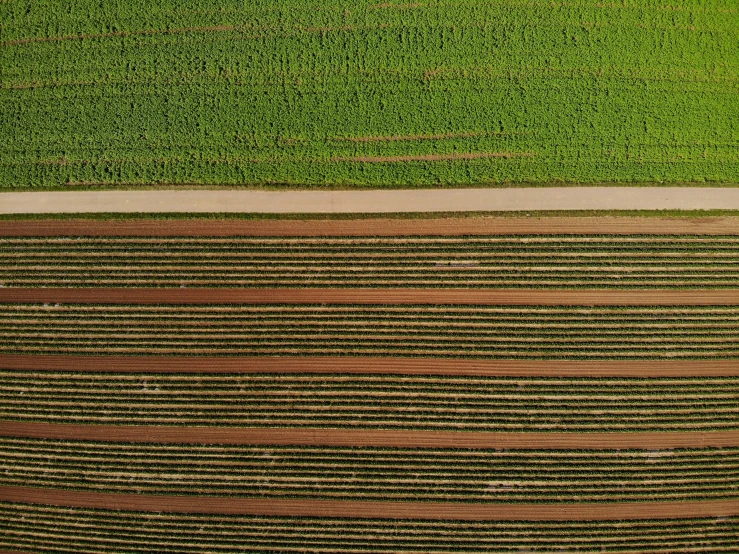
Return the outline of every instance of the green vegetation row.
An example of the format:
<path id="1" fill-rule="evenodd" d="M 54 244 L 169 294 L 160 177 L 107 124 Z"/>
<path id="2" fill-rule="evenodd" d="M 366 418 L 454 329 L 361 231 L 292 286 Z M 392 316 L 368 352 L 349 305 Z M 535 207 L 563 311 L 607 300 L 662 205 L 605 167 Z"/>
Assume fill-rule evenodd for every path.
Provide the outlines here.
<path id="1" fill-rule="evenodd" d="M 0 239 L 0 284 L 6 286 L 39 287 L 47 286 L 82 287 L 108 286 L 287 287 L 544 287 L 660 288 L 671 287 L 730 288 L 739 286 L 739 242 L 735 236 L 551 236 L 533 235 L 484 237 L 302 238 L 243 237 L 230 239 L 210 238 L 83 238 L 73 237 Z"/>
<path id="2" fill-rule="evenodd" d="M 537 432 L 558 431 L 578 432 L 629 431 L 739 430 L 739 379 L 734 377 L 716 378 L 603 378 L 465 377 L 396 375 L 320 374 L 142 374 L 34 372 L 17 370 L 0 372 L 0 419 L 57 423 L 87 424 L 293 427 Z"/>
<path id="3" fill-rule="evenodd" d="M 146 3 L 140 0 L 111 4 L 89 0 L 24 2 L 13 0 L 0 4 L 3 33 L 0 51 L 0 188 L 130 187 L 158 185 L 210 185 L 374 187 L 578 183 L 715 183 L 734 185 L 739 181 L 739 136 L 734 120 L 739 108 L 739 62 L 734 41 L 739 15 L 732 0 L 673 0 L 670 10 L 659 0 L 646 0 L 611 3 L 485 2 L 378 3 L 374 0 L 311 2 L 304 0 L 260 0 L 246 4 L 232 0 Z"/>
<path id="4" fill-rule="evenodd" d="M 225 306 L 95 306 L 21 304 L 0 306 L 0 352 L 13 353 L 211 355 L 357 355 L 543 359 L 547 358 L 588 359 L 739 358 L 739 307 L 631 307 L 425 306 L 247 305 Z"/>
<path id="5" fill-rule="evenodd" d="M 0 438 L 0 485 L 149 494 L 234 496 L 256 498 L 290 498 L 340 500 L 363 500 L 555 503 L 701 500 L 739 498 L 734 482 L 739 476 L 739 449 L 559 451 L 529 451 L 347 448 L 327 447 L 181 446 Z"/>
<path id="6" fill-rule="evenodd" d="M 183 554 L 198 551 L 228 554 L 258 552 L 316 553 L 329 551 L 338 553 L 437 552 L 459 552 L 516 553 L 533 551 L 547 553 L 566 551 L 587 554 L 595 552 L 656 554 L 671 551 L 690 551 L 696 548 L 728 554 L 735 551 L 736 537 L 739 532 L 739 518 L 666 519 L 653 521 L 535 522 L 479 522 L 371 519 L 298 518 L 156 513 L 52 507 L 2 502 L 0 506 L 0 548 L 56 553 L 77 552 L 83 554 L 117 553 L 122 550 L 149 553 Z"/>

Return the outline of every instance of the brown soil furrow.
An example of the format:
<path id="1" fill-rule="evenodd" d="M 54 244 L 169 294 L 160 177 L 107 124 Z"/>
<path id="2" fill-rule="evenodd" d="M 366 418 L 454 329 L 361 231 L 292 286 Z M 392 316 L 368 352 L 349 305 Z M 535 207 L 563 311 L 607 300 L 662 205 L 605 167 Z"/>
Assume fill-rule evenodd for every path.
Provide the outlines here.
<path id="1" fill-rule="evenodd" d="M 8 486 L 1 486 L 0 500 L 7 501 L 59 506 L 182 513 L 204 513 L 275 516 L 372 517 L 382 514 L 384 518 L 413 518 L 482 521 L 501 521 L 528 520 L 532 521 L 650 519 L 692 517 L 722 517 L 739 515 L 739 504 L 735 500 L 715 501 L 663 502 L 608 504 L 545 505 L 541 504 L 472 504 L 429 502 L 406 502 L 248 499 L 216 497 L 202 497 L 109 493 L 56 490 Z"/>
<path id="2" fill-rule="evenodd" d="M 426 154 L 410 155 L 388 156 L 365 156 L 335 157 L 330 160 L 334 162 L 380 163 L 403 163 L 421 161 L 444 161 L 467 160 L 485 159 L 494 158 L 506 159 L 524 157 L 532 157 L 536 154 L 528 152 L 474 152 L 464 153 L 457 152 L 448 154 Z"/>
<path id="3" fill-rule="evenodd" d="M 123 236 L 175 237 L 290 236 L 320 237 L 327 236 L 438 236 L 532 234 L 662 234 L 739 235 L 739 217 L 673 218 L 583 217 L 491 218 L 433 219 L 410 220 L 381 218 L 375 219 L 329 220 L 214 220 L 181 220 L 163 221 L 151 220 L 129 221 L 71 220 L 32 220 L 0 221 L 0 236 L 35 237 L 67 235 L 92 237 Z"/>
<path id="4" fill-rule="evenodd" d="M 137 288 L 74 289 L 57 288 L 0 288 L 1 303 L 38 302 L 100 304 L 227 304 L 233 303 L 254 304 L 420 304 L 556 306 L 684 306 L 739 305 L 739 289 L 721 290 L 597 290 L 558 290 L 524 289 L 477 290 L 461 289 L 349 289 L 171 289 Z"/>
<path id="5" fill-rule="evenodd" d="M 79 356 L 0 354 L 0 369 L 100 372 L 147 373 L 301 373 L 327 374 L 331 373 L 484 376 L 633 377 L 739 376 L 739 360 L 715 360 L 625 361 L 621 360 L 603 361 L 566 361 L 556 360 L 534 361 L 467 360 L 408 358 L 302 357 L 257 357 L 249 358 L 215 357 L 208 358 L 141 356 Z"/>
<path id="6" fill-rule="evenodd" d="M 201 444 L 233 444 L 276 445 L 372 446 L 435 448 L 498 448 L 551 449 L 637 448 L 654 450 L 672 448 L 739 446 L 739 431 L 576 433 L 521 433 L 371 430 L 351 429 L 236 428 L 161 426 L 131 426 L 56 424 L 0 421 L 0 436 L 38 438 L 95 440 L 129 442 Z"/>

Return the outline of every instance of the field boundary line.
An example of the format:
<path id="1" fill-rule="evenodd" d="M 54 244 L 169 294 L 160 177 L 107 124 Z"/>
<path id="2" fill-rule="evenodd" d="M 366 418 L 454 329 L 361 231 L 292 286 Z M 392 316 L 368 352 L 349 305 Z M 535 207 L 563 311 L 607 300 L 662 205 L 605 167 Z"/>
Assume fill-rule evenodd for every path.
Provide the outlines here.
<path id="1" fill-rule="evenodd" d="M 739 376 L 739 360 L 637 360 L 633 361 L 617 360 L 592 361 L 534 360 L 476 360 L 462 359 L 367 357 L 215 357 L 109 356 L 0 354 L 0 369 L 118 373 L 231 373 L 235 374 L 264 373 L 359 374 L 439 375 L 460 376 L 529 376 L 574 377 L 714 377 Z"/>
<path id="2" fill-rule="evenodd" d="M 604 433 L 587 433 L 423 431 L 310 428 L 263 428 L 191 426 L 58 424 L 10 421 L 0 421 L 0 436 L 23 438 L 73 439 L 99 441 L 198 444 L 326 446 L 373 446 L 431 448 L 599 449 L 629 448 L 648 450 L 678 448 L 729 447 L 739 446 L 739 431 L 608 432 Z"/>
<path id="3" fill-rule="evenodd" d="M 739 289 L 703 290 L 699 289 L 685 290 L 574 290 L 540 289 L 422 289 L 418 288 L 400 289 L 370 288 L 366 289 L 348 288 L 305 289 L 287 288 L 280 289 L 194 288 L 103 288 L 0 288 L 0 303 L 39 303 L 120 304 L 153 305 L 158 304 L 283 304 L 442 305 L 587 306 L 728 306 L 739 305 Z"/>
<path id="4" fill-rule="evenodd" d="M 581 521 L 699 517 L 723 517 L 739 515 L 739 504 L 735 500 L 719 501 L 657 502 L 612 504 L 487 504 L 424 502 L 352 501 L 253 499 L 206 496 L 180 496 L 72 491 L 10 486 L 0 486 L 0 501 L 19 502 L 70 507 L 181 513 L 199 513 L 240 515 L 345 517 L 376 518 L 379 513 L 384 518 L 450 519 L 454 520 L 503 521 L 527 520 L 538 521 L 577 520 Z"/>
<path id="5" fill-rule="evenodd" d="M 603 234 L 607 235 L 656 234 L 739 235 L 739 217 L 671 218 L 607 217 L 536 217 L 530 218 L 492 217 L 470 218 L 438 218 L 411 220 L 391 219 L 317 220 L 245 220 L 241 221 L 225 220 L 78 221 L 70 220 L 30 220 L 0 221 L 0 237 L 36 237 L 68 235 L 90 237 L 133 236 L 168 237 L 192 237 L 277 236 L 292 237 L 443 236 L 527 234 Z"/>

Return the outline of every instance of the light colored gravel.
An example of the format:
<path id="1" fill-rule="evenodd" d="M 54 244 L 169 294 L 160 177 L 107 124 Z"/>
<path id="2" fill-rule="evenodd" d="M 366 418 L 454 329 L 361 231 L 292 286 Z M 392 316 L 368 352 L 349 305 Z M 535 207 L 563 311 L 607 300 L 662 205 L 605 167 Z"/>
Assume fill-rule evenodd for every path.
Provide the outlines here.
<path id="1" fill-rule="evenodd" d="M 739 209 L 739 188 L 641 187 L 553 187 L 549 188 L 510 188 L 488 189 L 335 191 L 182 190 L 33 192 L 0 193 L 0 214 L 125 212 L 132 213 L 180 212 L 201 213 L 370 213 L 577 210 Z"/>

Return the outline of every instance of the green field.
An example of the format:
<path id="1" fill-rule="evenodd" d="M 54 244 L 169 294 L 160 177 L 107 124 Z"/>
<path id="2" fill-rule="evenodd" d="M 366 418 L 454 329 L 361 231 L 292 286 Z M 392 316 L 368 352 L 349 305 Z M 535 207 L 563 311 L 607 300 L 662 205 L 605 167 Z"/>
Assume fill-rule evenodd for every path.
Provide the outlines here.
<path id="1" fill-rule="evenodd" d="M 366 187 L 590 183 L 739 183 L 739 8 L 734 0 L 512 1 L 471 1 L 449 0 L 385 3 L 380 0 L 301 0 L 117 2 L 5 0 L 0 6 L 0 189 L 167 185 L 171 184 Z"/>

